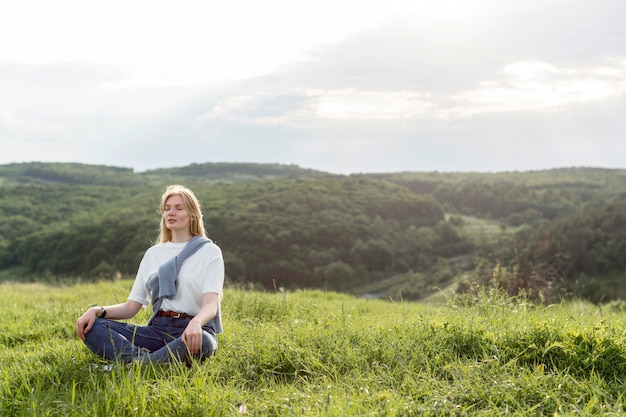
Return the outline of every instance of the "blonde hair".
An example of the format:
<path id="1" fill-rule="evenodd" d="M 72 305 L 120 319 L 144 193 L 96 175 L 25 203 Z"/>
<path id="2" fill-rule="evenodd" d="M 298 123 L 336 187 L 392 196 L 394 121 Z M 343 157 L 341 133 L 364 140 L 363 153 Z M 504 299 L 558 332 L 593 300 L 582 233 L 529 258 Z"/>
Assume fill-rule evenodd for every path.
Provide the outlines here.
<path id="1" fill-rule="evenodd" d="M 162 216 L 165 209 L 165 205 L 168 198 L 174 195 L 179 195 L 182 197 L 185 210 L 190 217 L 190 223 L 189 228 L 192 236 L 199 236 L 206 237 L 203 221 L 203 216 L 201 210 L 200 204 L 193 191 L 188 188 L 181 185 L 169 185 L 166 189 L 162 196 L 160 206 L 160 212 Z M 170 241 L 172 238 L 171 230 L 167 228 L 166 223 L 161 215 L 160 231 L 157 242 L 162 243 Z"/>

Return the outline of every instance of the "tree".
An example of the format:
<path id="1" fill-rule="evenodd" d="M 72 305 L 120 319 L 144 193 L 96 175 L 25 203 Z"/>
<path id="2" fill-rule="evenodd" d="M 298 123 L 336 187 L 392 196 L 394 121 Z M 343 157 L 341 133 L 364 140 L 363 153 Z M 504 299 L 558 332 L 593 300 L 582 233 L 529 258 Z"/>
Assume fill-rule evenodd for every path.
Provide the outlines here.
<path id="1" fill-rule="evenodd" d="M 391 270 L 393 264 L 394 254 L 394 250 L 386 241 L 379 239 L 371 239 L 365 242 L 358 241 L 353 248 L 352 255 L 357 259 L 359 263 L 364 264 L 368 271 L 386 271 Z"/>

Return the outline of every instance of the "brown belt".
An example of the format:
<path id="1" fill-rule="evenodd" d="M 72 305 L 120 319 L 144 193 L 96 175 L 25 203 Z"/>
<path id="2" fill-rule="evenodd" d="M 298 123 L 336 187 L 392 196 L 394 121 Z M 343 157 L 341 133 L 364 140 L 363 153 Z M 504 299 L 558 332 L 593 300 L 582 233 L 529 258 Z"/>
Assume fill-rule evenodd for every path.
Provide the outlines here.
<path id="1" fill-rule="evenodd" d="M 159 311 L 156 315 L 160 317 L 179 318 L 193 318 L 194 316 L 186 314 L 187 313 L 180 313 L 172 311 Z"/>

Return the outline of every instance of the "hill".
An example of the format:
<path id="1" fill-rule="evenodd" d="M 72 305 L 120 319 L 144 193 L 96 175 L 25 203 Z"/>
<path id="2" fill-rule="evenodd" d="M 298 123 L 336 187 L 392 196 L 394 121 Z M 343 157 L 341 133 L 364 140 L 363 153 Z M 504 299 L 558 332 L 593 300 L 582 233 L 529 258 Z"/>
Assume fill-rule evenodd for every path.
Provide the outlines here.
<path id="1" fill-rule="evenodd" d="M 64 184 L 68 185 L 75 184 L 130 186 L 139 186 L 145 183 L 141 176 L 136 175 L 132 169 L 108 166 L 79 164 L 80 163 L 44 163 L 34 162 L 32 163 L 20 163 L 0 165 L 0 187 L 23 185 L 39 185 Z"/>
<path id="2" fill-rule="evenodd" d="M 106 185 L 130 187 L 135 187 L 150 184 L 167 182 L 171 183 L 192 181 L 207 182 L 234 182 L 275 179 L 288 179 L 332 177 L 336 175 L 314 170 L 301 168 L 295 165 L 264 164 L 248 163 L 214 163 L 194 164 L 184 167 L 156 169 L 139 173 L 135 173 L 131 168 L 73 163 L 48 163 L 32 162 L 28 163 L 0 165 L 0 186 L 21 185 L 79 184 L 88 185 Z"/>
<path id="3" fill-rule="evenodd" d="M 362 174 L 367 178 L 384 180 L 401 185 L 418 194 L 431 196 L 452 211 L 477 217 L 499 219 L 515 225 L 529 215 L 549 219 L 594 205 L 626 200 L 626 170 L 616 170 L 596 168 L 563 168 L 539 171 L 488 173 L 467 173 L 409 172 L 382 174 Z"/>
<path id="4" fill-rule="evenodd" d="M 332 177 L 337 175 L 309 169 L 305 169 L 295 165 L 268 164 L 250 163 L 206 163 L 202 164 L 194 164 L 184 167 L 150 170 L 142 173 L 143 176 L 159 180 L 166 178 L 170 178 L 171 182 L 196 181 L 204 182 L 209 181 L 214 181 L 233 182 L 278 179 L 291 179 Z"/>
<path id="5" fill-rule="evenodd" d="M 420 300 L 441 290 L 465 291 L 477 285 L 497 283 L 512 292 L 533 291 L 536 297 L 580 296 L 595 301 L 626 297 L 607 285 L 624 277 L 626 231 L 620 218 L 611 222 L 626 200 L 626 171 L 581 168 L 511 173 L 428 173 L 412 172 L 342 176 L 284 165 L 209 163 L 135 173 L 131 169 L 93 165 L 29 163 L 0 166 L 0 206 L 4 215 L 0 221 L 0 279 L 90 280 L 133 275 L 141 256 L 158 234 L 158 200 L 166 184 L 183 183 L 195 190 L 203 205 L 206 229 L 224 251 L 229 283 L 264 288 L 320 288 L 377 296 Z M 582 240 L 581 236 L 589 237 L 579 246 L 569 244 L 570 239 Z M 544 250 L 546 233 L 550 235 L 551 250 Z M 553 232 L 557 230 L 579 230 L 579 234 Z M 583 263 L 580 259 L 581 248 L 587 254 Z"/>

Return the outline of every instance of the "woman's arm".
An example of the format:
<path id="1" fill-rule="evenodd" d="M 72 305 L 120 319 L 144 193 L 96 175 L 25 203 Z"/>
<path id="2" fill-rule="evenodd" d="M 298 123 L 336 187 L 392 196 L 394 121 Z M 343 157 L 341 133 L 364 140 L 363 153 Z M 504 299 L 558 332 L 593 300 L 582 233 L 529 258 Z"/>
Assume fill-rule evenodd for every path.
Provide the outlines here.
<path id="1" fill-rule="evenodd" d="M 101 317 L 103 313 L 103 307 L 106 312 L 106 318 L 111 319 L 128 319 L 134 317 L 139 311 L 143 305 L 135 301 L 128 300 L 124 303 L 101 307 L 91 307 L 77 320 L 76 329 L 77 336 L 82 340 L 85 341 L 85 336 L 91 329 L 95 321 L 95 319 Z"/>

